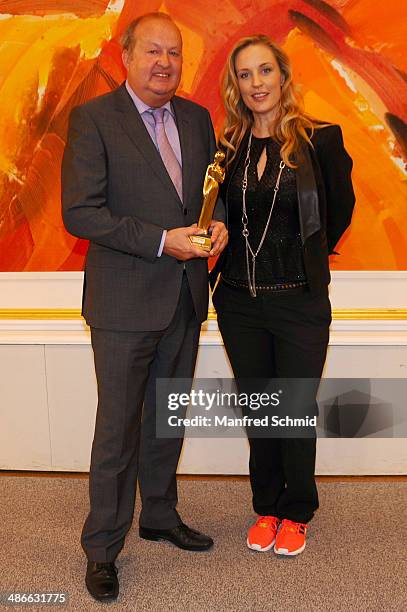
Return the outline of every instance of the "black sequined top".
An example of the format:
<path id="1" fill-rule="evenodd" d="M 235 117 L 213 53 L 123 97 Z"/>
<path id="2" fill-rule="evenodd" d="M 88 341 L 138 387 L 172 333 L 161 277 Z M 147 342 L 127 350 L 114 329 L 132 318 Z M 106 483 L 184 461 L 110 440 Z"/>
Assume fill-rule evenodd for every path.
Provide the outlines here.
<path id="1" fill-rule="evenodd" d="M 300 231 L 295 170 L 286 166 L 282 172 L 279 190 L 276 199 L 268 231 L 261 249 L 256 259 L 256 286 L 274 286 L 306 282 L 306 278 L 302 254 L 302 245 Z M 279 171 L 280 157 L 280 146 L 270 138 L 256 138 L 252 136 L 246 203 L 250 246 L 256 252 L 265 228 L 272 203 L 274 190 Z M 242 234 L 242 184 L 245 155 L 243 153 L 230 182 L 228 193 L 229 219 L 229 245 L 222 276 L 224 280 L 243 287 L 248 287 L 245 241 Z M 267 156 L 265 171 L 258 181 L 257 165 L 265 145 Z"/>

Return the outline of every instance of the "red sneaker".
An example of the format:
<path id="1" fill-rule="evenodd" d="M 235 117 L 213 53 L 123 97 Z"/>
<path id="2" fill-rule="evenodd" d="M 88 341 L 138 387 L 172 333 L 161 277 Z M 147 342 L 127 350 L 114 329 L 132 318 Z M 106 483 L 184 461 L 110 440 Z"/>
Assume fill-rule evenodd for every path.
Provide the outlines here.
<path id="1" fill-rule="evenodd" d="M 305 549 L 306 539 L 307 525 L 302 523 L 294 522 L 284 518 L 275 540 L 274 552 L 281 555 L 294 556 L 300 554 Z"/>
<path id="2" fill-rule="evenodd" d="M 262 516 L 257 520 L 255 524 L 250 527 L 247 538 L 247 546 L 251 549 L 263 552 L 270 550 L 274 544 L 276 539 L 276 536 L 280 522 L 279 518 L 272 516 Z"/>

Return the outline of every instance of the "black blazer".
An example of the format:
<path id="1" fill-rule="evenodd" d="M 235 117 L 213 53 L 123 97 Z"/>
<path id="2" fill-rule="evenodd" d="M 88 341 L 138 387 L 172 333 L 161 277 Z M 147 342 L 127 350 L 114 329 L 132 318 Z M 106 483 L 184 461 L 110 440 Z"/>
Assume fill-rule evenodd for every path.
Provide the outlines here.
<path id="1" fill-rule="evenodd" d="M 299 215 L 305 270 L 311 294 L 319 294 L 330 282 L 328 255 L 334 253 L 335 246 L 350 223 L 354 206 L 355 198 L 351 178 L 352 160 L 345 150 L 341 130 L 338 125 L 331 125 L 315 130 L 312 138 L 312 146 L 305 142 L 298 156 L 298 166 L 296 170 Z M 228 200 L 228 187 L 239 161 L 246 151 L 249 133 L 246 133 L 236 156 L 226 173 L 226 177 L 221 190 L 221 196 L 226 208 L 226 223 L 230 204 Z M 222 269 L 227 251 L 226 249 L 219 258 L 209 277 L 213 288 Z"/>
<path id="2" fill-rule="evenodd" d="M 70 233 L 91 240 L 86 260 L 83 299 L 83 313 L 89 325 L 111 330 L 146 331 L 164 329 L 172 319 L 178 302 L 184 266 L 174 258 L 163 254 L 157 257 L 163 230 L 190 225 L 198 220 L 202 204 L 202 187 L 207 166 L 213 161 L 216 144 L 210 116 L 206 109 L 188 100 L 175 96 L 172 102 L 180 138 L 183 166 L 183 204 L 179 197 L 156 148 L 126 88 L 122 85 L 114 91 L 73 109 L 62 167 L 62 198 L 64 223 Z M 206 320 L 208 297 L 208 271 L 206 259 L 194 259 L 184 263 L 198 321 Z M 221 202 L 216 211 L 216 218 L 223 221 L 224 211 Z"/>

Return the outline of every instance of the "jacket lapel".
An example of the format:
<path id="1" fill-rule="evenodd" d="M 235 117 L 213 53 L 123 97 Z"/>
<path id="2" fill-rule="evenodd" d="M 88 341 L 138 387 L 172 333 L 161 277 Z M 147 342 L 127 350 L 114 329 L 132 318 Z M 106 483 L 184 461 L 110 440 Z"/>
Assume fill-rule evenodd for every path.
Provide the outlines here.
<path id="1" fill-rule="evenodd" d="M 119 112 L 119 119 L 123 128 L 139 151 L 144 157 L 168 192 L 175 197 L 179 205 L 181 204 L 178 194 L 159 153 L 154 144 L 147 130 L 141 117 L 123 84 L 117 91 L 116 108 Z"/>
<path id="2" fill-rule="evenodd" d="M 223 184 L 221 185 L 220 190 L 221 197 L 225 205 L 226 213 L 226 227 L 229 228 L 229 205 L 228 196 L 229 186 L 239 163 L 244 154 L 246 156 L 247 149 L 247 145 L 249 137 L 250 131 L 247 131 L 244 136 L 235 157 L 230 164 L 226 167 L 226 178 Z M 227 151 L 224 149 L 221 150 L 225 153 L 227 157 Z"/>
<path id="3" fill-rule="evenodd" d="M 300 228 L 303 245 L 307 239 L 321 228 L 321 223 L 319 209 L 319 202 L 317 186 L 309 146 L 306 142 L 303 142 L 298 157 L 298 165 L 296 169 L 298 203 Z"/>
<path id="4" fill-rule="evenodd" d="M 172 101 L 172 105 L 174 112 L 180 140 L 182 163 L 182 175 L 183 197 L 184 207 L 188 201 L 189 178 L 191 177 L 193 169 L 193 153 L 192 155 L 193 141 L 191 131 L 190 123 L 186 114 L 182 110 L 180 102 L 178 97 L 174 97 Z"/>

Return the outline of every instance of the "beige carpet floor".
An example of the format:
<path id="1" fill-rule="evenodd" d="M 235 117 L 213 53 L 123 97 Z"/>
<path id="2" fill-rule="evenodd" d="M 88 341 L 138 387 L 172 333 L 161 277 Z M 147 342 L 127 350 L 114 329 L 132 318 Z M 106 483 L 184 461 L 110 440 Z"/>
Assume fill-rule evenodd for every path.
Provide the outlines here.
<path id="1" fill-rule="evenodd" d="M 306 550 L 297 558 L 277 558 L 273 552 L 257 553 L 246 548 L 245 533 L 253 518 L 248 481 L 235 479 L 181 480 L 179 511 L 186 522 L 213 536 L 216 547 L 205 553 L 193 553 L 179 550 L 169 544 L 144 541 L 138 538 L 137 515 L 118 561 L 121 590 L 117 603 L 100 604 L 90 599 L 83 582 L 85 560 L 79 545 L 81 527 L 87 511 L 87 480 L 82 478 L 15 477 L 2 476 L 0 480 L 0 591 L 65 592 L 69 593 L 69 604 L 51 609 L 86 611 L 107 609 L 158 612 L 227 612 L 388 611 L 407 612 L 407 481 L 326 481 L 319 484 L 321 508 L 311 524 Z M 45 606 L 34 605 L 17 608 L 21 610 L 45 610 Z"/>

